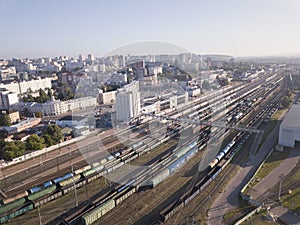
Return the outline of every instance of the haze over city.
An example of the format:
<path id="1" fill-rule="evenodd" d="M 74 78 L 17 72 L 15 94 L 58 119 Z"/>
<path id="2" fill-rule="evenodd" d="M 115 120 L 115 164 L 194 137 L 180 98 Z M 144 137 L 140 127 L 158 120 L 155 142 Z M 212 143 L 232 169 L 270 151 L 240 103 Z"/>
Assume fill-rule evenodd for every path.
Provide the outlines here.
<path id="1" fill-rule="evenodd" d="M 238 56 L 271 55 L 296 53 L 300 52 L 300 32 L 297 28 L 300 20 L 299 9 L 300 3 L 295 0 L 239 1 L 235 0 L 223 1 L 161 1 L 157 0 L 151 1 L 120 1 L 116 0 L 110 1 L 38 1 L 0 0 L 0 17 L 1 33 L 0 58 L 25 57 L 52 57 L 60 55 L 76 56 L 80 54 L 93 53 L 97 56 L 103 56 L 115 48 L 131 43 L 146 41 L 160 41 L 178 45 L 192 52 L 227 54 Z"/>

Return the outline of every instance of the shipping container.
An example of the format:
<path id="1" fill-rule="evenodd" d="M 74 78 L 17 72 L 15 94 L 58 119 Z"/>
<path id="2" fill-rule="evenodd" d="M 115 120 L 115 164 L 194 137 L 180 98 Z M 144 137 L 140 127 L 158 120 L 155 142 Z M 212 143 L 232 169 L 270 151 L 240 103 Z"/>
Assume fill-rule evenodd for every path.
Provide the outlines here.
<path id="1" fill-rule="evenodd" d="M 26 200 L 24 196 L 23 198 L 21 198 L 10 203 L 9 204 L 0 206 L 0 214 L 3 214 L 11 210 L 21 206 L 25 203 Z"/>
<path id="2" fill-rule="evenodd" d="M 28 190 L 29 194 L 31 194 L 37 192 L 41 190 L 41 187 L 37 186 L 35 187 L 33 187 Z"/>
<path id="3" fill-rule="evenodd" d="M 194 156 L 197 152 L 197 147 L 194 148 L 185 154 L 184 156 L 186 160 L 187 161 Z"/>
<path id="4" fill-rule="evenodd" d="M 43 187 L 46 188 L 52 185 L 53 185 L 52 181 L 48 181 L 43 183 Z"/>
<path id="5" fill-rule="evenodd" d="M 56 191 L 56 186 L 54 185 L 52 186 L 51 186 L 38 192 L 28 195 L 27 198 L 30 200 L 34 200 L 46 195 L 53 192 L 55 189 Z"/>
<path id="6" fill-rule="evenodd" d="M 170 174 L 170 173 L 168 169 L 164 169 L 163 171 L 156 175 L 152 178 L 149 181 L 149 185 L 153 187 L 157 186 L 158 184 L 167 178 Z"/>
<path id="7" fill-rule="evenodd" d="M 171 175 L 173 173 L 180 168 L 185 162 L 186 161 L 184 156 L 178 159 L 169 166 L 168 167 L 168 168 L 170 172 Z"/>
<path id="8" fill-rule="evenodd" d="M 84 225 L 88 225 L 92 224 L 100 218 L 109 211 L 113 209 L 115 206 L 115 201 L 116 200 L 112 199 L 110 200 L 109 200 L 99 206 L 87 213 L 82 216 L 82 222 Z"/>
<path id="9" fill-rule="evenodd" d="M 82 175 L 79 174 L 75 175 L 75 176 L 62 181 L 58 183 L 61 187 L 62 187 L 66 186 L 75 182 L 76 183 L 79 179 L 80 181 L 81 176 Z"/>
<path id="10" fill-rule="evenodd" d="M 136 188 L 134 187 L 133 187 L 129 189 L 124 193 L 122 193 L 118 195 L 115 197 L 114 197 L 116 204 L 117 205 L 121 204 L 119 203 L 126 199 L 132 195 L 136 192 Z"/>
<path id="11" fill-rule="evenodd" d="M 218 159 L 215 159 L 211 161 L 209 165 L 210 168 L 214 168 L 217 164 L 219 162 Z"/>
<path id="12" fill-rule="evenodd" d="M 85 171 L 82 173 L 84 177 L 88 177 L 88 176 L 97 172 L 95 169 L 92 169 Z M 103 168 L 103 165 L 100 166 Z"/>
<path id="13" fill-rule="evenodd" d="M 23 191 L 23 192 L 12 197 L 4 199 L 0 201 L 1 205 L 4 205 L 12 202 L 23 197 L 24 197 L 28 196 L 28 192 L 27 191 Z"/>
<path id="14" fill-rule="evenodd" d="M 7 222 L 15 217 L 16 217 L 25 213 L 33 209 L 33 204 L 28 204 L 30 205 L 27 205 L 11 213 L 4 216 L 0 217 L 0 224 L 6 223 Z"/>

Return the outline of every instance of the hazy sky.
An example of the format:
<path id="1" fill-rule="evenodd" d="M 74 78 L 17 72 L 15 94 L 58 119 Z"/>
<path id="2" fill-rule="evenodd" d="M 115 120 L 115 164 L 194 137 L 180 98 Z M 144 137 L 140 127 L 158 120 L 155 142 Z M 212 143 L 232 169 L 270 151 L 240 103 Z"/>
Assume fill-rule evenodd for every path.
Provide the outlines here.
<path id="1" fill-rule="evenodd" d="M 0 0 L 0 58 L 25 57 L 57 56 L 61 55 L 76 56 L 81 53 L 93 53 L 97 56 L 101 56 L 120 46 L 130 43 L 145 41 L 162 41 L 180 46 L 192 52 L 203 53 L 217 53 L 230 54 L 236 56 L 263 55 L 290 53 L 300 53 L 300 1 L 296 0 L 165 0 L 32 0 Z"/>

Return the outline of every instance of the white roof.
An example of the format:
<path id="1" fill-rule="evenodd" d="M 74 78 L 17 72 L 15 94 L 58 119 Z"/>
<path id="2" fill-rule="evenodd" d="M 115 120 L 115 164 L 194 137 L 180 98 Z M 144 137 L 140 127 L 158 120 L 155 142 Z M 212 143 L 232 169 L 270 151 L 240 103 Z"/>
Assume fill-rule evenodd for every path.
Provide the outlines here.
<path id="1" fill-rule="evenodd" d="M 300 104 L 293 104 L 290 110 L 289 111 L 281 124 L 282 127 L 291 128 L 300 128 Z"/>

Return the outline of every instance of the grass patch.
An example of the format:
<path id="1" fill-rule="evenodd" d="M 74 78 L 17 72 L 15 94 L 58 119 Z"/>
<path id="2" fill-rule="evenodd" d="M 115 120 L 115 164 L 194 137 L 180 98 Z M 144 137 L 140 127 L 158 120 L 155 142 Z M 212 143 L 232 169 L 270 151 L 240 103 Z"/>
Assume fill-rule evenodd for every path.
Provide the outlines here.
<path id="1" fill-rule="evenodd" d="M 288 109 L 281 109 L 277 110 L 277 112 L 273 115 L 272 119 L 275 120 L 279 120 L 280 116 Z"/>
<path id="2" fill-rule="evenodd" d="M 300 176 L 300 163 L 298 163 L 294 169 L 287 175 L 289 176 L 284 177 L 283 181 L 282 186 L 283 191 L 281 197 L 283 206 L 299 214 L 300 214 L 300 186 L 299 182 Z M 278 184 L 277 187 L 274 187 L 275 190 L 278 190 Z M 288 190 L 289 190 L 293 191 L 289 194 Z"/>
<path id="3" fill-rule="evenodd" d="M 300 188 L 297 188 L 293 190 L 291 194 L 286 195 L 282 197 L 282 205 L 287 208 L 297 213 L 298 214 L 300 214 Z"/>
<path id="4" fill-rule="evenodd" d="M 259 225 L 278 225 L 278 223 L 271 221 L 266 220 L 267 213 L 266 210 L 261 210 L 260 212 L 254 215 L 248 219 L 244 222 L 243 221 L 242 225 L 254 225 L 252 224 Z"/>
<path id="5" fill-rule="evenodd" d="M 262 166 L 261 168 L 255 176 L 251 183 L 248 185 L 247 190 L 249 190 L 249 188 L 254 187 L 258 182 L 269 174 L 273 169 L 277 167 L 287 158 L 291 151 L 291 149 L 289 148 L 284 148 L 284 151 L 282 152 L 273 152 Z"/>
<path id="6" fill-rule="evenodd" d="M 239 197 L 238 208 L 235 209 L 225 214 L 223 219 L 225 224 L 233 224 L 239 219 L 246 214 L 253 210 L 254 208 L 246 203 L 247 202 L 243 202 Z"/>

